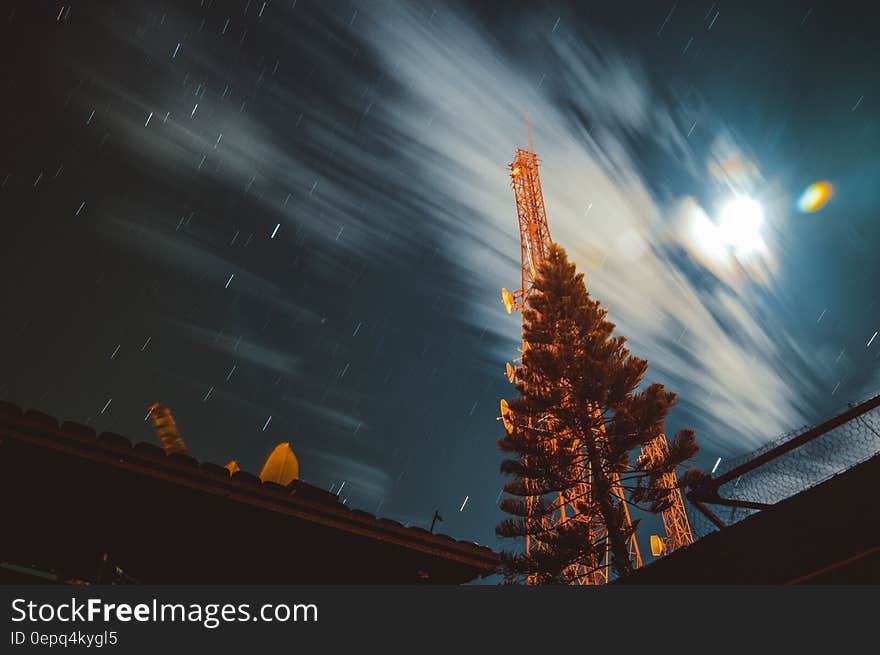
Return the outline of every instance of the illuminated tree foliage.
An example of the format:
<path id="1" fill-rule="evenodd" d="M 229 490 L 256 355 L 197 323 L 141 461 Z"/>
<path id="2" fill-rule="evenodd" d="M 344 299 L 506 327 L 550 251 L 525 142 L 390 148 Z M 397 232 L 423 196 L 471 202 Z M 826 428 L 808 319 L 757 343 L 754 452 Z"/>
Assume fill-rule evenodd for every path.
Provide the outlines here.
<path id="1" fill-rule="evenodd" d="M 660 484 L 661 477 L 695 455 L 698 450 L 693 430 L 683 430 L 674 437 L 662 461 L 649 461 L 639 455 L 640 448 L 662 432 L 665 419 L 677 396 L 655 383 L 638 391 L 649 363 L 630 354 L 623 336 L 613 336 L 615 325 L 606 320 L 607 310 L 591 299 L 583 279 L 562 248 L 554 245 L 539 272 L 523 315 L 523 357 L 515 378 L 519 397 L 510 401 L 506 419 L 507 434 L 498 441 L 500 448 L 511 456 L 503 461 L 501 471 L 513 477 L 503 486 L 508 495 L 500 506 L 510 516 L 496 527 L 498 536 L 530 540 L 528 552 L 504 553 L 503 571 L 507 581 L 540 584 L 570 584 L 594 573 L 609 561 L 612 573 L 621 576 L 633 571 L 627 543 L 639 521 L 626 525 L 624 502 L 657 514 L 670 506 L 671 492 Z"/>

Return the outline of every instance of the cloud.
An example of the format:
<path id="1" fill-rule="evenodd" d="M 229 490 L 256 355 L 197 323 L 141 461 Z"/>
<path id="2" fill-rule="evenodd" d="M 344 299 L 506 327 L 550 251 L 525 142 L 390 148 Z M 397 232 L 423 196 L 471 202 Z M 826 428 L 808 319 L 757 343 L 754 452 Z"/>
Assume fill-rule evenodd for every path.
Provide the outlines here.
<path id="1" fill-rule="evenodd" d="M 611 305 L 611 317 L 630 341 L 634 352 L 651 360 L 650 378 L 674 382 L 691 414 L 710 430 L 702 440 L 737 453 L 804 422 L 803 399 L 814 391 L 808 378 L 793 379 L 792 371 L 806 368 L 816 378 L 821 373 L 773 314 L 774 266 L 760 265 L 754 274 L 740 262 L 729 262 L 729 269 L 686 256 L 695 249 L 691 238 L 680 227 L 682 208 L 706 214 L 693 197 L 659 198 L 634 155 L 633 142 L 653 143 L 668 155 L 671 164 L 689 172 L 703 156 L 688 144 L 686 123 L 651 88 L 638 64 L 599 44 L 586 45 L 574 34 L 557 31 L 543 44 L 535 36 L 530 45 L 531 68 L 505 52 L 465 14 L 448 12 L 427 22 L 419 8 L 399 7 L 391 20 L 384 15 L 371 26 L 370 40 L 409 92 L 392 108 L 400 128 L 410 138 L 413 168 L 455 207 L 459 222 L 442 212 L 432 211 L 433 222 L 452 237 L 446 245 L 484 286 L 471 295 L 471 320 L 509 336 L 507 357 L 513 357 L 519 330 L 504 313 L 492 287 L 511 286 L 518 278 L 518 239 L 512 193 L 505 168 L 515 147 L 527 144 L 523 113 L 529 109 L 536 148 L 543 161 L 542 180 L 552 235 L 588 273 L 587 284 L 594 296 Z M 757 184 L 757 171 L 728 140 L 720 139 L 709 159 L 730 163 L 696 182 L 712 189 L 715 174 L 740 179 L 747 175 Z M 756 280 L 771 288 L 769 292 L 756 292 Z M 549 79 L 543 81 L 532 69 L 544 69 Z"/>
<path id="2" fill-rule="evenodd" d="M 300 410 L 308 412 L 320 419 L 325 424 L 330 424 L 349 432 L 359 432 L 368 430 L 369 426 L 361 419 L 349 413 L 340 410 L 332 406 L 319 404 L 296 399 L 288 398 L 288 403 Z"/>
<path id="3" fill-rule="evenodd" d="M 148 177 L 173 184 L 183 174 L 195 185 L 219 184 L 232 208 L 241 204 L 245 198 L 285 225 L 318 239 L 311 256 L 338 274 L 346 274 L 339 263 L 339 254 L 356 255 L 368 252 L 377 263 L 392 261 L 399 248 L 419 246 L 419 230 L 397 218 L 403 214 L 414 216 L 424 198 L 409 186 L 409 173 L 394 153 L 408 145 L 383 109 L 383 96 L 395 93 L 393 82 L 382 83 L 385 74 L 371 67 L 369 55 L 357 59 L 359 36 L 319 7 L 307 11 L 279 6 L 274 9 L 281 20 L 263 21 L 261 27 L 267 40 L 279 40 L 283 45 L 277 57 L 262 66 L 256 80 L 251 62 L 244 58 L 231 62 L 223 55 L 222 40 L 186 38 L 178 54 L 156 62 L 168 80 L 174 81 L 161 92 L 117 78 L 114 71 L 75 61 L 69 64 L 91 82 L 76 98 L 84 110 L 101 101 L 100 119 L 136 157 L 137 164 Z M 156 59 L 156 39 L 166 38 L 150 9 L 133 8 L 102 18 L 116 47 Z M 333 75 L 331 86 L 311 85 L 308 95 L 302 93 L 299 67 L 318 50 L 322 58 L 309 75 Z M 167 11 L 167 24 L 187 25 L 193 18 Z"/>
<path id="4" fill-rule="evenodd" d="M 362 457 L 345 455 L 325 450 L 308 448 L 303 450 L 305 456 L 304 461 L 309 461 L 310 465 L 319 470 L 319 474 L 329 479 L 334 479 L 339 485 L 342 481 L 346 481 L 343 496 L 356 495 L 361 501 L 366 497 L 372 500 L 385 498 L 390 494 L 393 482 L 391 478 L 382 468 L 366 463 Z"/>
<path id="5" fill-rule="evenodd" d="M 259 275 L 250 272 L 234 259 L 220 254 L 218 246 L 193 234 L 172 230 L 170 221 L 163 222 L 154 216 L 150 219 L 105 217 L 99 222 L 102 234 L 140 252 L 145 259 L 213 279 L 218 289 L 234 285 L 231 293 L 242 293 L 252 298 L 265 302 L 294 319 L 308 323 L 320 323 L 322 317 L 316 311 L 291 301 L 283 289 Z"/>
<path id="6" fill-rule="evenodd" d="M 543 161 L 542 179 L 552 234 L 586 273 L 590 292 L 611 307 L 611 317 L 639 355 L 651 360 L 650 378 L 672 383 L 689 415 L 709 429 L 701 437 L 731 451 L 744 450 L 805 421 L 804 405 L 825 372 L 787 330 L 775 307 L 783 306 L 776 252 L 785 252 L 784 219 L 768 204 L 767 258 L 708 257 L 695 243 L 692 228 L 713 220 L 702 196 L 738 188 L 775 193 L 742 142 L 701 107 L 696 111 L 673 103 L 674 94 L 659 88 L 640 63 L 598 36 L 560 28 L 523 34 L 511 29 L 501 42 L 465 10 L 444 6 L 437 12 L 420 3 L 396 3 L 359 9 L 356 26 L 346 26 L 328 12 L 303 31 L 296 11 L 267 27 L 293 50 L 264 65 L 250 88 L 230 88 L 225 79 L 253 80 L 253 71 L 238 61 L 225 71 L 207 49 L 188 42 L 166 71 L 175 81 L 194 74 L 206 82 L 160 99 L 135 95 L 123 84 L 91 71 L 95 86 L 123 101 L 126 107 L 104 115 L 153 174 L 165 180 L 184 169 L 246 195 L 269 215 L 309 236 L 311 254 L 328 276 L 351 277 L 343 256 L 363 258 L 380 267 L 433 241 L 463 270 L 456 280 L 436 280 L 430 293 L 453 295 L 465 307 L 458 316 L 494 337 L 486 340 L 489 357 L 502 361 L 516 356 L 519 319 L 505 315 L 496 291 L 519 281 L 519 240 L 507 168 L 515 147 L 528 144 L 523 114 L 530 112 L 535 146 Z M 295 314 L 318 320 L 320 313 L 291 303 L 282 289 L 237 264 L 207 236 L 172 234 L 171 220 L 143 217 L 107 220 L 108 232 L 145 254 L 213 276 L 221 286 L 234 272 L 236 289 Z M 322 73 L 335 75 L 325 98 L 300 98 L 286 62 L 312 48 L 323 53 Z M 115 34 L 130 47 L 152 53 L 152 39 L 126 37 L 128 25 L 114 25 Z M 688 138 L 696 122 L 709 139 L 706 153 Z M 665 179 L 676 174 L 694 188 L 692 192 L 670 191 Z M 330 409 L 339 425 L 351 428 L 357 419 Z M 253 349 L 254 360 L 268 364 L 273 351 Z M 649 166 L 642 155 L 649 150 L 663 156 Z M 263 110 L 252 114 L 248 106 L 259 102 Z M 142 125 L 151 110 L 155 124 Z"/>
<path id="7" fill-rule="evenodd" d="M 261 367 L 291 378 L 298 377 L 301 371 L 301 362 L 300 357 L 278 349 L 274 349 L 258 343 L 229 334 L 224 334 L 215 330 L 210 330 L 192 323 L 165 317 L 159 317 L 162 321 L 178 333 L 183 335 L 192 342 L 205 347 L 215 349 L 228 355 L 238 362 L 243 362 Z"/>

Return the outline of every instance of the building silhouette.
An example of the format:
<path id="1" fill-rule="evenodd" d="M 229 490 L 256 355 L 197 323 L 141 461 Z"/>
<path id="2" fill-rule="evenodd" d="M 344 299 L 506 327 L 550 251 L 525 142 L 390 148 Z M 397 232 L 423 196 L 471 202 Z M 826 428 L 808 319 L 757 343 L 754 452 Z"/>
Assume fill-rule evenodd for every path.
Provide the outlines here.
<path id="1" fill-rule="evenodd" d="M 287 486 L 262 481 L 256 475 L 193 459 L 181 453 L 167 454 L 161 447 L 148 443 L 133 444 L 125 437 L 111 433 L 97 434 L 87 426 L 59 422 L 51 416 L 0 402 L 0 521 L 4 532 L 0 544 L 0 582 L 103 582 L 157 584 L 460 584 L 494 573 L 500 557 L 491 549 L 347 508 L 334 494 L 295 479 Z"/>

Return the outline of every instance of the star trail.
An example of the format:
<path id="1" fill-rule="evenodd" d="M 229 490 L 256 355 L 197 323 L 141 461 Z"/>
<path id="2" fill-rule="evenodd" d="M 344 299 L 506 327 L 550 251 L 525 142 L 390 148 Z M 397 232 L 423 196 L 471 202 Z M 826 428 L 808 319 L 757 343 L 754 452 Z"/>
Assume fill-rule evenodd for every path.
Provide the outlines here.
<path id="1" fill-rule="evenodd" d="M 666 429 L 696 428 L 704 470 L 877 391 L 879 358 L 878 151 L 876 36 L 863 21 L 830 5 L 783 1 L 770 7 L 708 2 L 642 3 L 638 10 L 599 3 L 308 2 L 304 0 L 84 3 L 32 3 L 19 0 L 4 8 L 3 121 L 0 264 L 5 293 L 0 332 L 0 399 L 141 440 L 156 441 L 143 412 L 157 400 L 171 407 L 186 442 L 197 458 L 256 470 L 277 442 L 290 441 L 306 481 L 339 494 L 346 504 L 427 529 L 438 510 L 446 533 L 494 547 L 500 485 L 498 400 L 513 395 L 504 367 L 518 355 L 519 323 L 505 313 L 498 290 L 517 285 L 520 253 L 515 211 L 506 165 L 527 140 L 524 115 L 529 112 L 553 236 L 565 247 L 635 353 L 650 360 L 648 382 L 661 381 L 681 396 Z M 753 209 L 748 233 L 728 207 Z"/>

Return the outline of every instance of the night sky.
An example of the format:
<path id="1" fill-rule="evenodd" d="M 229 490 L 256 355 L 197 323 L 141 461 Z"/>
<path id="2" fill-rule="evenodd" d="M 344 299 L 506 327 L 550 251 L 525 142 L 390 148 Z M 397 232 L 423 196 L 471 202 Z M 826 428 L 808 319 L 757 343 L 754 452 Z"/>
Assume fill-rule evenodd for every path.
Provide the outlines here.
<path id="1" fill-rule="evenodd" d="M 636 354 L 651 361 L 646 382 L 661 381 L 681 396 L 667 423 L 667 433 L 693 426 L 703 449 L 696 463 L 705 469 L 877 392 L 878 372 L 880 201 L 880 38 L 874 19 L 845 3 L 779 2 L 313 2 L 286 0 L 66 3 L 25 0 L 3 4 L 0 284 L 0 399 L 139 440 L 157 441 L 145 412 L 155 400 L 169 405 L 195 457 L 256 472 L 276 443 L 290 440 L 305 481 L 337 492 L 349 506 L 427 528 L 436 508 L 444 518 L 438 531 L 497 548 L 508 546 L 494 536 L 500 488 L 498 400 L 515 394 L 503 372 L 519 348 L 519 315 L 506 315 L 498 291 L 519 284 L 519 237 L 506 164 L 528 143 L 524 115 L 530 114 L 552 235 L 574 260 Z M 714 241 L 725 203 L 741 195 L 763 206 L 764 220 L 745 246 Z M 834 195 L 820 211 L 804 212 L 796 205 L 801 192 L 818 180 L 831 183 Z"/>

